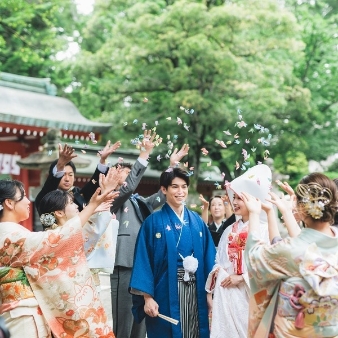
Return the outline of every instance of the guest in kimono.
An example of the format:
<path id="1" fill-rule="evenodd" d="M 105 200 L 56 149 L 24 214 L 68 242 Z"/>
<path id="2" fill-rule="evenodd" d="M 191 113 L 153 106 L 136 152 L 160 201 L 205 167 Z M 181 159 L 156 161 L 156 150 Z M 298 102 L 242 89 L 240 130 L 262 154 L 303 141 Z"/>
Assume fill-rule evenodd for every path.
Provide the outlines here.
<path id="1" fill-rule="evenodd" d="M 0 294 L 1 298 L 0 313 L 3 316 L 13 338 L 19 338 L 27 336 L 34 338 L 58 337 L 114 337 L 112 331 L 107 322 L 107 317 L 99 298 L 89 270 L 83 248 L 82 227 L 100 204 L 106 200 L 110 200 L 114 197 L 108 176 L 100 178 L 102 190 L 100 195 L 100 188 L 95 192 L 86 208 L 61 227 L 43 232 L 32 232 L 18 224 L 29 217 L 31 203 L 26 196 L 22 183 L 18 181 L 0 180 Z"/>
<path id="2" fill-rule="evenodd" d="M 98 274 L 100 268 L 113 268 L 116 246 L 117 230 L 119 225 L 117 220 L 112 218 L 112 214 L 110 212 L 110 208 L 112 203 L 109 201 L 103 203 L 96 209 L 94 214 L 89 219 L 82 228 L 84 244 L 84 251 L 87 258 L 87 261 L 92 273 L 96 287 L 100 292 L 100 280 Z M 67 222 L 72 222 L 72 218 L 79 214 L 78 206 L 74 203 L 72 195 L 67 191 L 55 190 L 44 196 L 40 203 L 39 208 L 41 213 L 40 220 L 43 226 L 44 230 L 56 229 L 57 227 L 67 225 Z M 115 240 L 112 239 L 112 233 L 115 233 Z M 120 192 L 114 192 L 116 198 Z M 113 230 L 112 227 L 118 227 Z M 116 244 L 113 246 L 113 241 Z"/>
<path id="3" fill-rule="evenodd" d="M 332 226 L 337 208 L 337 202 L 338 191 L 334 182 L 321 173 L 313 173 L 306 176 L 301 180 L 296 189 L 297 205 L 298 212 L 305 226 L 296 237 L 274 239 L 274 244 L 263 243 L 256 235 L 259 225 L 259 215 L 261 211 L 261 203 L 252 196 L 244 193 L 242 197 L 250 213 L 249 222 L 249 234 L 245 254 L 250 280 L 252 298 L 250 302 L 249 337 L 259 338 L 264 337 L 288 338 L 295 337 L 338 337 L 338 240 L 338 233 L 337 228 Z M 281 203 L 275 194 L 271 199 L 277 206 Z"/>
<path id="4" fill-rule="evenodd" d="M 236 221 L 236 218 L 231 206 L 231 204 L 227 195 L 224 196 L 216 195 L 210 198 L 209 203 L 200 193 L 199 198 L 203 204 L 202 214 L 201 216 L 203 220 L 207 225 L 212 236 L 215 246 L 217 247 L 219 243 L 221 237 L 225 229 Z M 212 218 L 212 222 L 209 222 L 209 211 Z"/>
<path id="5" fill-rule="evenodd" d="M 198 214 L 189 210 L 184 206 L 188 195 L 189 177 L 186 171 L 179 168 L 168 168 L 160 177 L 161 190 L 166 197 L 166 202 L 159 211 L 153 213 L 142 224 L 135 247 L 134 263 L 130 285 L 131 293 L 140 295 L 140 301 L 134 303 L 134 317 L 141 321 L 146 316 L 147 337 L 152 338 L 205 338 L 209 337 L 208 309 L 206 293 L 204 289 L 205 281 L 214 263 L 215 248 L 209 231 Z M 159 317 L 159 313 L 179 321 L 178 325 L 172 324 Z"/>
<path id="6" fill-rule="evenodd" d="M 216 257 L 216 262 L 211 273 L 209 275 L 206 285 L 206 289 L 209 293 L 209 298 L 213 295 L 211 318 L 211 333 L 210 337 L 215 338 L 223 337 L 240 338 L 247 338 L 249 307 L 249 298 L 250 292 L 248 275 L 244 259 L 244 252 L 248 231 L 249 213 L 240 195 L 244 191 L 249 192 L 256 197 L 263 201 L 269 196 L 268 194 L 271 184 L 271 171 L 269 167 L 263 164 L 252 167 L 239 177 L 227 184 L 227 190 L 235 215 L 241 218 L 225 230 L 220 240 Z M 268 234 L 266 214 L 262 211 L 259 229 L 259 239 L 268 240 Z"/>

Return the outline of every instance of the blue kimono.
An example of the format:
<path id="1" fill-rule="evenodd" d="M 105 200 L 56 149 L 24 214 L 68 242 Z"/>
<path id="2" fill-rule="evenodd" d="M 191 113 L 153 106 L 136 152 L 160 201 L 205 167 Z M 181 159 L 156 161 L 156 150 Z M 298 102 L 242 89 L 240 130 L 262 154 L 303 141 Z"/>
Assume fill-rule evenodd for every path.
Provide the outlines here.
<path id="1" fill-rule="evenodd" d="M 216 250 L 210 232 L 198 214 L 185 208 L 184 213 L 185 232 L 178 233 L 180 221 L 175 213 L 168 204 L 164 204 L 161 210 L 150 215 L 142 224 L 136 243 L 133 269 L 130 284 L 131 290 L 137 290 L 152 296 L 159 306 L 159 313 L 180 320 L 177 271 L 178 267 L 182 267 L 182 261 L 178 253 L 183 251 L 183 257 L 192 254 L 198 261 L 198 267 L 195 273 L 199 323 L 200 338 L 209 338 L 208 310 L 206 297 L 205 284 L 209 273 L 214 265 Z M 146 322 L 148 338 L 182 338 L 181 326 L 172 324 L 158 317 L 146 316 Z M 145 315 L 143 309 L 144 303 L 143 296 L 134 296 L 133 312 L 136 320 L 141 320 Z"/>

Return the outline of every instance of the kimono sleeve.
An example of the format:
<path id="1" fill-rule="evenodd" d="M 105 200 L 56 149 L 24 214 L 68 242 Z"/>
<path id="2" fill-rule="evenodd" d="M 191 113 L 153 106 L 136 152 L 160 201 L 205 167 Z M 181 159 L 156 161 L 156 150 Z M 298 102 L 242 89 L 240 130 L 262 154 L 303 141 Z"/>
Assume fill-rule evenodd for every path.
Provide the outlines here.
<path id="1" fill-rule="evenodd" d="M 154 297 L 154 276 L 152 260 L 153 254 L 153 246 L 150 242 L 150 238 L 152 238 L 150 229 L 152 221 L 152 217 L 149 217 L 142 225 L 139 232 L 136 243 L 135 248 L 134 259 L 131 279 L 130 284 L 130 292 L 133 293 L 139 294 L 139 292 L 133 292 L 133 290 L 137 290 L 143 293 L 146 293 Z"/>
<path id="2" fill-rule="evenodd" d="M 290 275 L 290 260 L 292 260 L 290 253 L 292 252 L 292 246 L 290 242 L 290 238 L 287 238 L 274 244 L 267 244 L 257 239 L 250 233 L 247 240 L 245 252 L 245 259 L 249 275 L 254 276 L 255 279 L 260 281 L 261 283 L 279 280 L 286 278 Z"/>
<path id="3" fill-rule="evenodd" d="M 149 242 L 149 238 L 152 238 L 147 230 L 151 225 L 151 221 L 152 217 L 149 217 L 142 225 L 138 235 L 135 247 L 133 268 L 130 282 L 129 291 L 132 295 L 133 304 L 132 311 L 136 322 L 140 323 L 145 318 L 144 306 L 145 302 L 144 301 L 143 292 L 154 297 L 155 287 L 154 275 L 151 256 L 153 256 L 153 247 Z"/>

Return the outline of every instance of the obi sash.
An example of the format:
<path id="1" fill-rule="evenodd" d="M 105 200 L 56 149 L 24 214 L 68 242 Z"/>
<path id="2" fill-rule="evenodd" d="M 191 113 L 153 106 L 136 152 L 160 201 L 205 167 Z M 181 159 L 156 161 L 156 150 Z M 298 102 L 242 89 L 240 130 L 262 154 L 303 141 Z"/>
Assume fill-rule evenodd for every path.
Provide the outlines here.
<path id="1" fill-rule="evenodd" d="M 1 313 L 8 311 L 18 306 L 19 301 L 30 298 L 35 298 L 34 294 L 28 281 L 25 273 L 22 268 L 2 267 L 0 270 L 0 295 L 1 299 L 0 312 Z"/>

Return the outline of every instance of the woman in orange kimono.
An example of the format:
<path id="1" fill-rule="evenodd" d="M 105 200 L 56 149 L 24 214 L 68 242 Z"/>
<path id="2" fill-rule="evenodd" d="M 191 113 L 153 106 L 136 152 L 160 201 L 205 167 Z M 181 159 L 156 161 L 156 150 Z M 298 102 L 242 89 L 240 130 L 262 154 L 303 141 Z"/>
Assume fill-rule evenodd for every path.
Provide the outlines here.
<path id="1" fill-rule="evenodd" d="M 32 338 L 53 337 L 61 338 L 82 337 L 115 337 L 107 323 L 107 317 L 99 298 L 88 267 L 83 246 L 82 227 L 95 210 L 103 201 L 112 200 L 116 197 L 116 193 L 111 192 L 110 184 L 111 174 L 101 178 L 102 192 L 98 189 L 84 210 L 68 222 L 66 226 L 44 232 L 32 232 L 23 227 L 18 223 L 28 218 L 30 211 L 30 202 L 26 196 L 22 183 L 18 181 L 0 180 L 0 294 L 1 298 L 0 313 L 4 318 L 12 338 L 28 336 Z"/>

